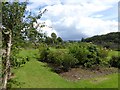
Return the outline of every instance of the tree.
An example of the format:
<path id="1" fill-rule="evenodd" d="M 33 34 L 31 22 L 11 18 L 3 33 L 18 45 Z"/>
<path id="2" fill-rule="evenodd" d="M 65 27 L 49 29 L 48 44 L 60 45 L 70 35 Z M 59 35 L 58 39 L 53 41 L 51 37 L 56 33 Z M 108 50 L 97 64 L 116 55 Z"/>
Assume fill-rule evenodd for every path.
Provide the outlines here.
<path id="1" fill-rule="evenodd" d="M 4 63 L 4 73 L 3 84 L 3 88 L 5 88 L 6 90 L 7 84 L 7 80 L 10 79 L 10 65 L 11 67 L 10 62 L 10 55 L 12 46 L 12 42 L 15 43 L 15 39 L 18 39 L 18 37 L 20 38 L 21 31 L 23 27 L 22 21 L 21 21 L 23 18 L 26 6 L 26 3 L 22 3 L 12 2 L 14 3 L 6 2 L 2 2 L 2 23 L 3 27 L 4 27 L 2 31 L 3 39 L 3 44 L 5 47 L 6 51 L 6 55 Z M 14 36 L 16 37 L 13 37 Z"/>
<path id="2" fill-rule="evenodd" d="M 58 42 L 62 43 L 63 41 L 61 37 L 58 37 L 57 40 Z"/>
<path id="3" fill-rule="evenodd" d="M 42 15 L 46 10 L 43 10 L 45 11 L 38 13 L 40 14 L 36 16 L 32 16 L 31 13 L 26 14 L 25 15 L 26 11 L 27 2 L 16 2 L 12 1 L 14 2 L 2 2 L 2 28 L 3 26 L 2 31 L 2 36 L 4 49 L 6 50 L 6 55 L 3 61 L 4 62 L 3 66 L 4 64 L 3 72 L 4 70 L 3 75 L 3 88 L 7 89 L 7 82 L 10 78 L 11 74 L 10 71 L 11 65 L 10 61 L 11 51 L 12 51 L 16 48 L 18 48 L 19 44 L 20 43 L 25 41 L 27 39 L 25 38 L 32 39 L 30 38 L 28 37 L 31 36 L 31 33 L 27 33 L 30 32 L 32 32 L 32 38 L 34 41 L 37 35 L 38 37 L 39 35 L 39 34 L 36 30 L 39 26 L 42 27 L 45 25 L 36 24 L 38 25 L 34 27 L 33 24 L 34 23 L 36 22 L 37 24 L 37 19 L 40 19 Z"/>
<path id="4" fill-rule="evenodd" d="M 84 42 L 84 38 L 83 39 L 82 37 L 81 42 Z"/>
<path id="5" fill-rule="evenodd" d="M 51 35 L 53 43 L 54 45 L 56 42 L 57 35 L 54 33 L 51 34 Z"/>
<path id="6" fill-rule="evenodd" d="M 45 42 L 46 43 L 50 45 L 51 43 L 52 45 L 52 38 L 48 37 L 46 37 Z"/>

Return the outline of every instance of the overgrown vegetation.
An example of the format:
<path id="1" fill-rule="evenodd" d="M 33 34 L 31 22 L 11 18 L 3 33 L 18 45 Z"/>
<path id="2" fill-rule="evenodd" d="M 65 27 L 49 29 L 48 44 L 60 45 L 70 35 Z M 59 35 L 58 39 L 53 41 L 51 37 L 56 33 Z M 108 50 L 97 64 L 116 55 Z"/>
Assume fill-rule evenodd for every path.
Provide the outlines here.
<path id="1" fill-rule="evenodd" d="M 95 69 L 96 67 L 99 68 L 105 66 L 103 67 L 107 67 L 110 66 L 108 57 L 108 53 L 109 51 L 103 48 L 97 46 L 93 44 L 85 43 L 73 43 L 75 44 L 70 44 L 69 43 L 68 48 L 62 49 L 55 49 L 54 47 L 50 48 L 46 45 L 44 44 L 40 45 L 39 51 L 40 55 L 40 56 L 39 60 L 45 62 L 50 63 L 48 64 L 53 64 L 55 67 L 54 68 L 56 72 L 60 72 L 61 69 L 65 71 L 68 71 L 70 68 L 75 67 L 82 66 L 86 68 L 88 68 Z"/>

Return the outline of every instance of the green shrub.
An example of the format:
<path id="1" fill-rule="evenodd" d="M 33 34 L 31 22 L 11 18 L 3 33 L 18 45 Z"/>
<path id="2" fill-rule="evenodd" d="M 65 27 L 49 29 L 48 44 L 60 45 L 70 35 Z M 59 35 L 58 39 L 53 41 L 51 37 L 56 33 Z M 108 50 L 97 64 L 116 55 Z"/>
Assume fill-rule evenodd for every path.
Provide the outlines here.
<path id="1" fill-rule="evenodd" d="M 109 63 L 107 58 L 108 56 L 108 50 L 106 50 L 102 48 L 98 48 L 97 53 L 97 57 L 99 58 L 100 62 L 100 64 L 104 66 L 107 65 L 108 67 Z"/>
<path id="2" fill-rule="evenodd" d="M 102 58 L 104 58 L 108 56 L 108 50 L 102 49 L 104 48 L 99 48 L 97 52 L 97 55 L 101 57 Z"/>
<path id="3" fill-rule="evenodd" d="M 112 56 L 112 57 L 109 62 L 112 67 L 115 67 L 120 68 L 120 56 Z"/>
<path id="4" fill-rule="evenodd" d="M 71 67 L 75 67 L 75 66 L 78 62 L 79 61 L 70 54 L 66 54 L 68 53 L 65 54 L 62 56 L 63 60 L 62 64 L 65 71 L 68 71 Z"/>
<path id="5" fill-rule="evenodd" d="M 58 65 L 62 65 L 64 68 L 65 66 L 69 67 L 74 66 L 77 62 L 78 64 L 78 60 L 72 56 L 72 55 L 65 52 L 61 50 L 60 51 L 56 50 L 57 51 L 50 51 L 49 55 L 48 56 L 49 61 L 48 59 L 48 61 L 52 63 L 54 63 Z"/>
<path id="6" fill-rule="evenodd" d="M 18 55 L 12 55 L 10 59 L 11 59 L 11 63 L 12 67 L 19 67 L 26 63 L 28 60 L 29 62 L 29 58 L 27 57 L 22 57 Z"/>
<path id="7" fill-rule="evenodd" d="M 83 47 L 78 45 L 79 44 L 73 44 L 69 46 L 69 53 L 73 55 L 76 59 L 78 59 L 80 65 L 82 65 L 86 59 L 87 58 L 88 50 L 87 49 Z"/>
<path id="8" fill-rule="evenodd" d="M 95 45 L 91 44 L 86 44 L 88 43 L 84 44 L 86 43 L 82 44 L 84 43 L 80 44 L 73 44 L 69 46 L 69 53 L 73 55 L 77 60 L 78 58 L 79 63 L 78 64 L 83 66 L 86 67 L 90 68 L 96 65 L 96 66 L 105 64 L 109 63 L 105 60 L 108 60 L 106 58 L 108 54 L 108 52 L 104 50 L 101 49 Z"/>
<path id="9" fill-rule="evenodd" d="M 40 44 L 39 48 L 40 58 L 39 57 L 40 61 L 42 61 L 46 62 L 48 58 L 47 57 L 49 53 L 49 49 L 46 44 Z"/>
<path id="10" fill-rule="evenodd" d="M 11 47 L 14 49 L 12 49 L 10 58 L 11 62 L 11 66 L 14 67 L 19 67 L 23 65 L 28 61 L 29 61 L 29 56 L 26 56 L 24 57 L 20 55 L 20 50 L 22 50 L 22 49 L 15 47 Z"/>
<path id="11" fill-rule="evenodd" d="M 57 51 L 50 51 L 48 57 L 48 61 L 49 63 L 53 63 L 59 65 L 59 66 L 62 65 L 63 58 L 62 57 L 64 54 L 64 52 L 56 50 Z"/>
<path id="12" fill-rule="evenodd" d="M 40 59 L 41 61 L 45 61 L 45 62 L 54 64 L 57 68 L 62 68 L 66 71 L 68 71 L 71 67 L 75 67 L 79 65 L 81 65 L 88 68 L 92 68 L 96 66 L 98 66 L 96 67 L 104 65 L 106 64 L 107 66 L 108 62 L 106 58 L 108 54 L 108 52 L 103 49 L 96 46 L 96 45 L 84 43 L 80 44 L 76 43 L 73 44 L 69 44 L 68 51 L 59 49 L 49 49 L 46 45 L 42 44 L 39 50 L 40 52 Z"/>
<path id="13" fill-rule="evenodd" d="M 55 68 L 54 66 L 54 69 L 58 68 L 56 69 L 60 68 L 65 70 L 66 71 L 70 69 L 68 68 L 74 67 L 75 67 L 75 66 L 78 62 L 79 61 L 75 58 L 74 58 L 72 54 L 69 54 L 63 50 L 55 49 L 57 50 L 48 50 L 45 48 L 43 48 L 40 55 L 42 56 L 40 56 L 41 60 L 41 61 L 45 61 L 45 62 L 54 64 Z"/>

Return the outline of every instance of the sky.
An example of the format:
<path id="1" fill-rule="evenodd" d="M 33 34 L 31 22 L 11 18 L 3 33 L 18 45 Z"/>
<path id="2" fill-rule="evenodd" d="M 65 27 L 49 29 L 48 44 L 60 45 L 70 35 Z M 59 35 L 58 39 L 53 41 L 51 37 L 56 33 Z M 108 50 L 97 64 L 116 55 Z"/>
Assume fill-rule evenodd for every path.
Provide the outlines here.
<path id="1" fill-rule="evenodd" d="M 40 20 L 38 20 L 38 23 L 45 22 L 46 26 L 47 27 L 42 28 L 43 32 L 45 32 L 49 37 L 53 31 L 54 32 L 59 36 L 63 38 L 61 39 L 68 40 L 80 40 L 83 36 L 83 38 L 90 37 L 96 35 L 106 34 L 110 32 L 117 32 L 118 30 L 118 1 L 120 0 L 29 0 L 29 2 L 32 2 L 27 6 L 27 10 L 34 12 L 36 14 L 38 14 L 40 10 L 42 11 L 46 9 L 48 10 L 45 12 Z"/>

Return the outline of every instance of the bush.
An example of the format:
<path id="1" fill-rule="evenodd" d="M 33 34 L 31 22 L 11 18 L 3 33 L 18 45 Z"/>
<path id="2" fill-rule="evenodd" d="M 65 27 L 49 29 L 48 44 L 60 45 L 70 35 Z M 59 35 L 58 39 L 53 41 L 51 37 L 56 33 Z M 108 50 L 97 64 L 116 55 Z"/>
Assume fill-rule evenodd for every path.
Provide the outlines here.
<path id="1" fill-rule="evenodd" d="M 109 62 L 112 67 L 115 67 L 120 68 L 120 56 L 112 56 L 112 57 Z"/>
<path id="2" fill-rule="evenodd" d="M 74 57 L 78 59 L 80 65 L 82 65 L 86 59 L 87 58 L 88 50 L 87 49 L 83 47 L 78 45 L 79 44 L 73 44 L 69 46 L 69 53 L 73 55 Z"/>
<path id="3" fill-rule="evenodd" d="M 68 71 L 71 67 L 75 67 L 75 66 L 78 62 L 79 61 L 70 54 L 65 54 L 62 56 L 63 60 L 62 64 L 65 71 Z"/>
<path id="4" fill-rule="evenodd" d="M 104 48 L 99 48 L 97 52 L 98 56 L 101 56 L 99 57 L 104 58 L 108 56 L 108 50 L 102 49 Z"/>
<path id="5" fill-rule="evenodd" d="M 40 60 L 45 62 L 54 64 L 56 66 L 54 67 L 58 69 L 56 70 L 65 69 L 63 70 L 68 71 L 71 67 L 75 67 L 79 65 L 81 65 L 88 68 L 98 67 L 102 65 L 108 64 L 108 62 L 106 58 L 108 54 L 108 52 L 103 49 L 96 46 L 96 45 L 84 43 L 80 44 L 76 43 L 72 44 L 69 44 L 68 50 L 70 51 L 68 51 L 59 49 L 51 49 L 47 48 L 47 46 L 43 44 L 43 46 L 42 44 L 39 50 L 40 52 Z"/>
<path id="6" fill-rule="evenodd" d="M 49 49 L 46 44 L 40 44 L 39 48 L 40 58 L 39 57 L 40 61 L 46 62 L 47 61 L 47 57 L 49 53 Z"/>
<path id="7" fill-rule="evenodd" d="M 48 61 L 49 63 L 53 63 L 59 66 L 59 67 L 63 67 L 65 71 L 66 70 L 69 70 L 70 67 L 74 67 L 76 63 L 77 65 L 78 62 L 79 61 L 70 54 L 66 53 L 65 52 L 61 50 L 62 51 L 55 50 L 57 51 L 50 51 L 49 55 L 48 56 Z"/>
<path id="8" fill-rule="evenodd" d="M 27 56 L 24 57 L 19 55 L 19 53 L 21 49 L 16 47 L 12 47 L 14 48 L 12 49 L 10 58 L 11 62 L 11 66 L 14 67 L 19 67 L 23 65 L 28 61 L 29 61 L 29 57 Z"/>
<path id="9" fill-rule="evenodd" d="M 108 56 L 108 50 L 106 50 L 102 48 L 98 48 L 97 53 L 98 58 L 99 56 L 100 64 L 104 66 L 105 65 L 107 65 L 108 67 L 109 63 L 107 58 Z"/>
<path id="10" fill-rule="evenodd" d="M 95 45 L 91 44 L 87 44 L 87 42 L 85 45 L 85 42 L 83 46 L 83 44 L 78 45 L 80 44 L 73 44 L 69 46 L 69 53 L 72 54 L 73 54 L 73 55 L 77 60 L 78 58 L 79 63 L 78 64 L 88 68 L 90 68 L 96 65 L 96 66 L 101 65 L 108 63 L 106 60 L 106 58 L 108 54 L 106 51 L 99 48 Z"/>
<path id="11" fill-rule="evenodd" d="M 19 67 L 26 63 L 28 60 L 29 62 L 29 58 L 27 57 L 22 57 L 18 55 L 12 55 L 10 59 L 11 59 L 11 63 L 12 67 Z"/>
<path id="12" fill-rule="evenodd" d="M 48 61 L 49 63 L 53 63 L 60 66 L 61 65 L 62 65 L 63 58 L 62 57 L 64 54 L 64 52 L 56 50 L 57 51 L 50 51 L 48 57 Z"/>
<path id="13" fill-rule="evenodd" d="M 41 61 L 45 61 L 45 62 L 54 64 L 54 70 L 58 69 L 56 70 L 63 69 L 64 71 L 68 71 L 71 67 L 75 67 L 75 66 L 78 62 L 78 60 L 77 59 L 72 56 L 74 55 L 69 54 L 63 50 L 55 49 L 57 50 L 49 50 L 45 48 L 41 48 L 43 49 L 40 49 L 41 54 L 40 55 L 40 59 Z"/>

